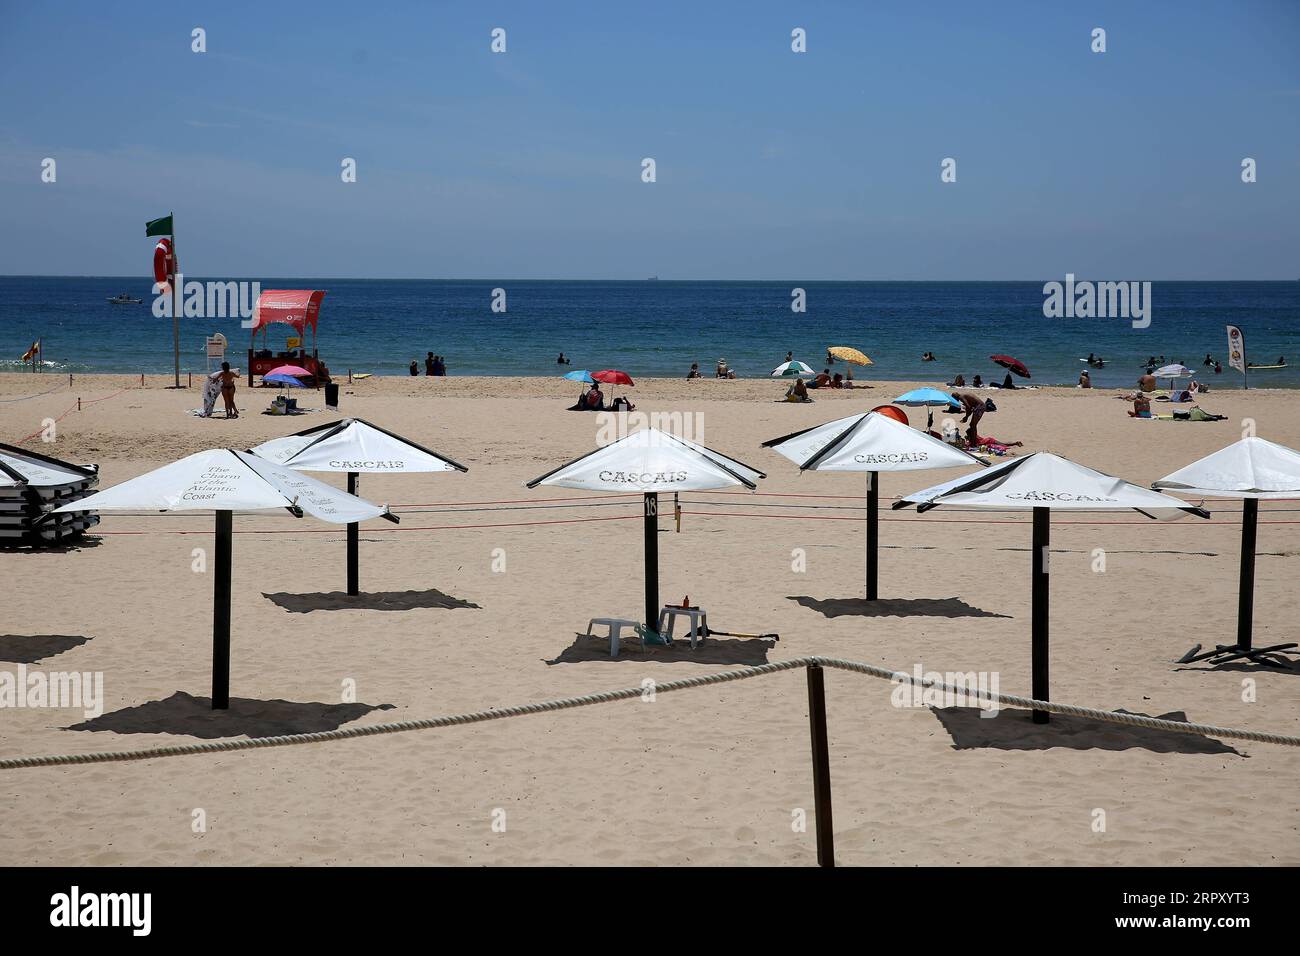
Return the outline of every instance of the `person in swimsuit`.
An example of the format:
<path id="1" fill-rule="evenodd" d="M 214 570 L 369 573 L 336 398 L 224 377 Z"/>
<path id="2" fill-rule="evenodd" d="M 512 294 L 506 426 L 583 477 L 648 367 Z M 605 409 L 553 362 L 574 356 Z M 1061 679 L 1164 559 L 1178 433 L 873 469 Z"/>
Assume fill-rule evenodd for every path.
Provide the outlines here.
<path id="1" fill-rule="evenodd" d="M 966 393 L 952 393 L 951 397 L 963 407 L 965 413 L 959 423 L 966 423 L 969 419 L 969 426 L 967 430 L 967 441 L 972 446 L 979 446 L 979 440 L 977 426 L 986 410 L 986 405 L 984 400 Z"/>
<path id="2" fill-rule="evenodd" d="M 223 362 L 219 379 L 221 386 L 221 393 L 225 409 L 226 418 L 239 418 L 238 410 L 235 404 L 235 396 L 237 376 L 231 369 L 228 362 Z"/>

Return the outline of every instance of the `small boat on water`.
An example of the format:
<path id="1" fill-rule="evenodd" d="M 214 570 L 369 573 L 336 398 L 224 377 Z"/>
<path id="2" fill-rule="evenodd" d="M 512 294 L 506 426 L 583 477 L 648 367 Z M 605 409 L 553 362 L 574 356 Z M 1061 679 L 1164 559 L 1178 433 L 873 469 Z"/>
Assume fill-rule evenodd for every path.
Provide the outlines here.
<path id="1" fill-rule="evenodd" d="M 138 298 L 134 298 L 125 293 L 122 293 L 116 296 L 107 298 L 107 301 L 111 304 L 142 304 L 143 300 Z"/>

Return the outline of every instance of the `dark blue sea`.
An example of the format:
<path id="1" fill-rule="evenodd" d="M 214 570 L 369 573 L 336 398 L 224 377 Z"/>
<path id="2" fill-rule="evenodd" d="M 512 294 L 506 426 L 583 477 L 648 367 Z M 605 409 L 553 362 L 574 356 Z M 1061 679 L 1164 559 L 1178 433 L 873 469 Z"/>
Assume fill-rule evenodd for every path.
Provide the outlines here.
<path id="1" fill-rule="evenodd" d="M 783 360 L 787 351 L 820 371 L 827 346 L 850 345 L 867 353 L 876 363 L 858 378 L 949 380 L 957 373 L 1002 377 L 990 354 L 1011 354 L 1027 364 L 1038 384 L 1074 383 L 1090 351 L 1106 359 L 1106 368 L 1092 372 L 1096 386 L 1131 385 L 1150 355 L 1202 369 L 1207 351 L 1225 364 L 1221 376 L 1205 369 L 1207 382 L 1239 388 L 1242 376 L 1227 367 L 1225 323 L 1244 330 L 1248 361 L 1273 365 L 1281 355 L 1300 366 L 1300 282 L 1154 282 L 1150 327 L 1136 330 L 1127 319 L 1044 317 L 1043 282 L 464 281 L 459 280 L 260 279 L 263 288 L 321 288 L 327 290 L 319 323 L 318 350 L 332 371 L 399 375 L 429 350 L 444 356 L 451 375 L 555 376 L 559 351 L 571 357 L 573 369 L 619 368 L 639 376 L 684 376 L 693 361 L 708 374 L 722 357 L 744 377 L 764 376 Z M 0 281 L 0 370 L 17 369 L 20 356 L 38 336 L 51 370 L 81 372 L 169 372 L 172 367 L 172 320 L 152 316 L 150 282 L 139 277 L 2 277 Z M 203 370 L 205 336 L 222 331 L 231 342 L 232 364 L 243 365 L 249 334 L 236 319 L 181 319 L 181 370 Z M 1295 366 L 1277 371 L 1251 371 L 1252 387 L 1300 386 Z M 791 289 L 806 289 L 807 312 L 791 312 Z M 110 305 L 106 299 L 124 291 L 145 301 L 140 305 Z M 506 312 L 491 311 L 493 288 L 506 291 Z M 291 328 L 275 325 L 269 342 L 281 347 Z M 927 350 L 939 361 L 920 362 Z"/>

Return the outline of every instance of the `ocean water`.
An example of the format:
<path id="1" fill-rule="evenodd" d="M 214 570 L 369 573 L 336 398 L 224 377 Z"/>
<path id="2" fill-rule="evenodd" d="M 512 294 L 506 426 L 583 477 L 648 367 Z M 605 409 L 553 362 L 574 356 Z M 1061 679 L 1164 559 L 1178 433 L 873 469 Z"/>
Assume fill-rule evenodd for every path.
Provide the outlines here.
<path id="1" fill-rule="evenodd" d="M 263 288 L 321 288 L 327 290 L 319 322 L 318 350 L 335 375 L 348 371 L 405 375 L 409 362 L 431 351 L 445 356 L 450 375 L 547 376 L 559 374 L 555 359 L 561 350 L 573 360 L 570 369 L 620 368 L 634 376 L 683 376 L 695 361 L 707 376 L 722 357 L 744 377 L 764 376 L 790 352 L 820 371 L 827 346 L 851 345 L 870 355 L 875 366 L 854 371 L 857 378 L 949 380 L 958 372 L 1000 380 L 1004 373 L 988 359 L 992 353 L 1012 354 L 1030 367 L 1036 384 L 1074 383 L 1089 351 L 1104 357 L 1107 368 L 1091 372 L 1096 386 L 1131 386 L 1149 355 L 1187 363 L 1211 386 L 1239 388 L 1242 375 L 1226 366 L 1226 322 L 1243 328 L 1249 362 L 1272 365 L 1281 355 L 1297 364 L 1289 369 L 1250 372 L 1252 387 L 1300 386 L 1300 282 L 1154 282 L 1150 327 L 1136 330 L 1128 319 L 1045 318 L 1043 282 L 468 281 L 470 280 L 260 279 Z M 149 279 L 139 277 L 0 277 L 0 371 L 18 368 L 18 358 L 38 336 L 51 370 L 77 372 L 169 372 L 172 367 L 172 320 L 152 316 Z M 181 370 L 203 370 L 205 336 L 220 330 L 230 339 L 232 364 L 242 367 L 250 336 L 238 319 L 181 319 Z M 807 312 L 791 311 L 791 291 L 797 284 L 807 292 Z M 112 306 L 105 299 L 122 291 L 145 300 L 142 305 Z M 1221 376 L 1201 366 L 1208 351 L 1225 364 Z M 269 344 L 280 348 L 292 329 L 274 325 Z M 494 288 L 506 290 L 506 312 L 491 311 Z M 924 351 L 932 351 L 940 361 L 922 363 Z"/>

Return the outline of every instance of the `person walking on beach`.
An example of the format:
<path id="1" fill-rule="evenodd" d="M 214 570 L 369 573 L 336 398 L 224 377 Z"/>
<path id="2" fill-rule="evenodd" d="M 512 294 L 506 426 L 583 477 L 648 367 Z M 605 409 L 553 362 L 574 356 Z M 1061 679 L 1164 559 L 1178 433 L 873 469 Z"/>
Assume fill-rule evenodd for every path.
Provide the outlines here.
<path id="1" fill-rule="evenodd" d="M 228 362 L 223 362 L 221 367 L 220 380 L 221 391 L 227 419 L 240 417 L 235 403 L 235 396 L 237 376 L 231 369 Z"/>
<path id="2" fill-rule="evenodd" d="M 968 393 L 952 393 L 951 397 L 963 407 L 964 414 L 959 423 L 966 423 L 969 419 L 969 426 L 967 430 L 967 443 L 972 447 L 978 446 L 980 441 L 977 428 L 979 422 L 985 412 L 987 407 L 984 400 Z"/>

